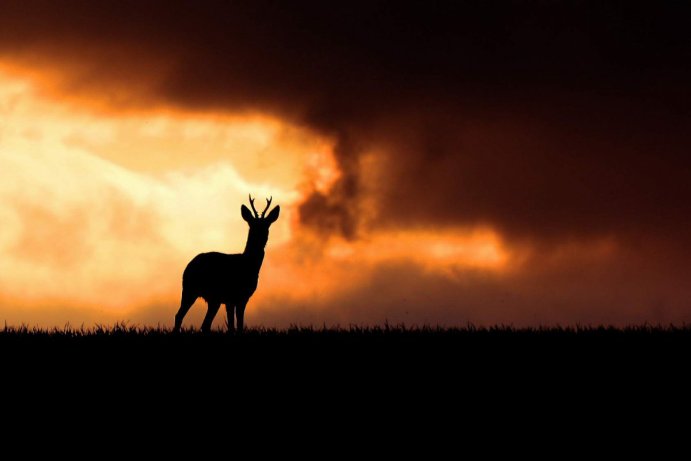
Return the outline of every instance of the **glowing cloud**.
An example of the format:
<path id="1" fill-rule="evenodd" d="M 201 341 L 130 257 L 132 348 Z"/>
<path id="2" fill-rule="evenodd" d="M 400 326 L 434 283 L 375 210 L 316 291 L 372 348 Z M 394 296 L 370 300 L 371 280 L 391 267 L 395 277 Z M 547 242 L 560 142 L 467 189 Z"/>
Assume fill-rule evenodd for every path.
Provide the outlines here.
<path id="1" fill-rule="evenodd" d="M 296 237 L 296 206 L 306 194 L 316 190 L 326 194 L 339 177 L 329 140 L 267 116 L 238 116 L 154 111 L 150 113 L 96 113 L 41 97 L 31 82 L 0 74 L 0 105 L 4 122 L 0 136 L 0 164 L 4 179 L 0 185 L 0 251 L 1 291 L 6 309 L 59 306 L 96 309 L 108 316 L 129 315 L 139 307 L 158 303 L 176 306 L 181 270 L 192 255 L 204 250 L 242 251 L 247 228 L 237 212 L 248 191 L 279 198 L 285 213 L 272 230 L 270 263 L 266 269 L 263 289 L 256 299 L 257 308 L 280 296 L 311 301 L 318 290 L 326 299 L 364 283 L 378 265 L 409 260 L 430 270 L 453 276 L 453 270 L 468 268 L 500 269 L 508 258 L 496 235 L 489 231 L 379 233 L 358 241 L 323 240 L 307 231 Z"/>
<path id="2" fill-rule="evenodd" d="M 279 197 L 285 209 L 284 218 L 275 227 L 271 242 L 279 244 L 288 240 L 292 206 L 309 188 L 327 187 L 333 174 L 328 141 L 266 117 L 240 118 L 186 114 L 94 114 L 40 98 L 30 83 L 0 74 L 0 108 L 4 122 L 0 134 L 0 168 L 4 173 L 0 188 L 0 249 L 1 293 L 15 303 L 32 304 L 60 303 L 123 309 L 161 297 L 168 297 L 177 289 L 179 274 L 186 258 L 202 249 L 223 249 L 241 251 L 246 230 L 238 211 L 248 192 Z"/>

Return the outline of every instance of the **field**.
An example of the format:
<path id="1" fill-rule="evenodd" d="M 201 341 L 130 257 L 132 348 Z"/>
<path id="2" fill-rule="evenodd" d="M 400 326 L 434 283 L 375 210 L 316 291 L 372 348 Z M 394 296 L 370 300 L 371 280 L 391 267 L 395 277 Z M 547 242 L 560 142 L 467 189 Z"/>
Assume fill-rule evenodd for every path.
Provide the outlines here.
<path id="1" fill-rule="evenodd" d="M 135 345 L 147 347 L 189 345 L 196 347 L 222 346 L 232 349 L 253 346 L 268 348 L 279 346 L 295 346 L 358 347 L 365 346 L 376 347 L 447 347 L 458 348 L 483 346 L 495 350 L 508 346 L 530 347 L 551 345 L 561 348 L 618 348 L 622 346 L 665 348 L 691 343 L 691 326 L 660 326 L 646 325 L 621 328 L 601 326 L 518 328 L 507 326 L 477 327 L 472 325 L 464 327 L 410 327 L 402 325 L 331 327 L 295 326 L 285 329 L 265 328 L 261 327 L 247 328 L 241 333 L 228 334 L 224 329 L 216 329 L 209 334 L 204 334 L 193 328 L 184 328 L 180 334 L 173 334 L 169 328 L 121 324 L 44 329 L 25 325 L 0 327 L 0 349 L 21 345 L 35 347 L 49 346 L 70 347 L 82 346 L 103 347 Z"/>
<path id="2" fill-rule="evenodd" d="M 27 327 L 6 327 L 0 331 L 0 352 L 5 362 L 14 364 L 61 361 L 96 365 L 108 358 L 134 367 L 159 363 L 168 365 L 187 364 L 196 366 L 217 365 L 256 367 L 267 365 L 280 368 L 286 365 L 326 370 L 344 367 L 378 369 L 434 369 L 441 372 L 472 367 L 485 368 L 497 367 L 531 369 L 613 369 L 633 366 L 646 368 L 687 361 L 691 343 L 691 328 L 642 326 L 619 329 L 611 327 L 588 327 L 521 329 L 503 326 L 487 328 L 469 326 L 464 328 L 449 328 L 390 326 L 333 328 L 294 327 L 285 330 L 250 328 L 242 334 L 231 335 L 218 330 L 206 335 L 188 329 L 177 335 L 162 327 L 143 327 L 119 324 L 118 325 L 45 330 Z"/>
<path id="3" fill-rule="evenodd" d="M 277 418 L 286 426 L 307 419 L 310 426 L 327 430 L 319 420 L 341 425 L 353 419 L 376 435 L 380 424 L 434 428 L 441 424 L 446 430 L 468 422 L 489 433 L 501 424 L 508 433 L 525 425 L 525 420 L 542 414 L 542 430 L 560 430 L 556 422 L 572 425 L 581 418 L 587 419 L 589 427 L 607 432 L 613 414 L 619 421 L 638 421 L 641 413 L 672 411 L 686 398 L 691 331 L 688 327 L 574 328 L 517 329 L 509 327 L 481 328 L 409 328 L 403 327 L 297 328 L 282 330 L 251 328 L 239 336 L 217 331 L 207 335 L 188 330 L 176 336 L 165 329 L 123 325 L 43 330 L 24 327 L 0 329 L 0 353 L 3 395 L 44 413 L 62 414 L 66 408 L 94 415 L 126 414 L 145 427 L 147 418 L 170 424 L 179 413 L 212 415 L 216 408 L 246 415 L 262 425 Z"/>

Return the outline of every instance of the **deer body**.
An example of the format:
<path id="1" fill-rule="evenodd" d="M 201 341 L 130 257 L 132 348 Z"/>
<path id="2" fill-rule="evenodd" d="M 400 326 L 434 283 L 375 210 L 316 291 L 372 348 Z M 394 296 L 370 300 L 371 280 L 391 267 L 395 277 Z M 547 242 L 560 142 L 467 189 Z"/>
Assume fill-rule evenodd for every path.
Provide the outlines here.
<path id="1" fill-rule="evenodd" d="M 199 254 L 189 263 L 183 274 L 183 289 L 189 288 L 201 297 L 207 302 L 236 305 L 241 302 L 249 300 L 257 287 L 259 271 L 263 257 L 258 261 L 244 254 L 226 254 L 215 252 Z"/>
<path id="2" fill-rule="evenodd" d="M 201 253 L 192 259 L 184 271 L 181 305 L 175 317 L 174 331 L 179 331 L 185 315 L 198 298 L 202 297 L 208 304 L 208 310 L 202 325 L 202 332 L 208 332 L 221 304 L 226 306 L 229 331 L 233 331 L 236 316 L 239 332 L 243 329 L 244 312 L 248 301 L 257 288 L 259 273 L 264 259 L 269 227 L 278 217 L 280 210 L 279 205 L 272 210 L 268 217 L 264 217 L 272 201 L 267 199 L 267 206 L 261 216 L 254 209 L 253 199 L 249 197 L 254 215 L 243 205 L 241 209 L 242 216 L 249 225 L 248 241 L 244 252 L 240 254 L 227 254 L 216 252 Z"/>

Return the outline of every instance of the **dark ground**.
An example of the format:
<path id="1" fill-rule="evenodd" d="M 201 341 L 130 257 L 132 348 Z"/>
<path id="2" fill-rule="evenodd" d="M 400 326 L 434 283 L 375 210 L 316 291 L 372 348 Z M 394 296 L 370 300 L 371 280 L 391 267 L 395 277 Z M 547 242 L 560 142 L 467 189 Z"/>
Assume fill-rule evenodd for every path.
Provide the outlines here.
<path id="1" fill-rule="evenodd" d="M 52 371 L 62 373 L 110 374 L 124 378 L 133 372 L 153 379 L 171 374 L 183 379 L 216 374 L 232 381 L 260 375 L 279 375 L 284 378 L 301 376 L 356 378 L 426 382 L 472 381 L 487 376 L 509 379 L 545 377 L 551 379 L 570 376 L 574 379 L 602 378 L 628 375 L 639 378 L 672 375 L 688 365 L 691 348 L 691 327 L 574 328 L 515 329 L 510 327 L 445 329 L 388 327 L 336 329 L 295 328 L 286 330 L 250 329 L 240 336 L 216 332 L 206 336 L 191 330 L 175 336 L 164 329 L 120 326 L 93 329 L 35 330 L 24 328 L 0 330 L 0 355 L 5 366 L 29 372 Z"/>
<path id="2" fill-rule="evenodd" d="M 66 425 L 64 418 L 77 418 L 77 438 L 99 431 L 102 426 L 117 426 L 120 432 L 106 434 L 152 444 L 152 431 L 162 433 L 161 445 L 185 444 L 190 432 L 203 440 L 208 429 L 218 444 L 235 439 L 226 433 L 234 426 L 255 437 L 269 432 L 280 439 L 259 439 L 258 451 L 263 443 L 299 451 L 327 440 L 329 446 L 357 447 L 368 444 L 403 450 L 430 442 L 443 451 L 436 455 L 447 457 L 449 450 L 467 450 L 466 443 L 487 451 L 491 445 L 479 445 L 475 437 L 488 437 L 505 448 L 519 438 L 529 450 L 556 440 L 577 446 L 613 441 L 623 430 L 628 444 L 638 437 L 649 437 L 653 430 L 686 427 L 691 329 L 642 327 L 624 329 L 600 328 L 522 330 L 509 328 L 423 329 L 382 328 L 330 330 L 296 328 L 283 331 L 251 329 L 239 337 L 216 332 L 206 336 L 191 331 L 175 336 L 165 330 L 121 326 L 91 330 L 38 331 L 23 329 L 0 330 L 0 353 L 5 419 L 33 426 L 48 419 L 52 428 Z"/>

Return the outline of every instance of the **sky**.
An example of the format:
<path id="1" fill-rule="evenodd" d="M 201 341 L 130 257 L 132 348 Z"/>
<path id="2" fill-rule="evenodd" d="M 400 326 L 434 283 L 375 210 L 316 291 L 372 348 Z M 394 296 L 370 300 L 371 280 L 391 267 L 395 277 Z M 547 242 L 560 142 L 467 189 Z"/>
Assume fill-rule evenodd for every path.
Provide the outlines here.
<path id="1" fill-rule="evenodd" d="M 182 270 L 191 258 L 204 251 L 242 252 L 248 231 L 239 211 L 249 194 L 281 205 L 281 217 L 272 227 L 258 289 L 247 307 L 246 322 L 251 326 L 389 324 L 463 326 L 467 324 L 530 326 L 605 324 L 683 324 L 691 321 L 691 65 L 690 7 L 681 2 L 510 1 L 404 2 L 62 1 L 0 1 L 0 319 L 10 324 L 49 326 L 109 324 L 120 320 L 141 325 L 171 325 L 179 303 Z M 198 325 L 206 309 L 200 299 L 190 313 L 188 324 Z"/>

